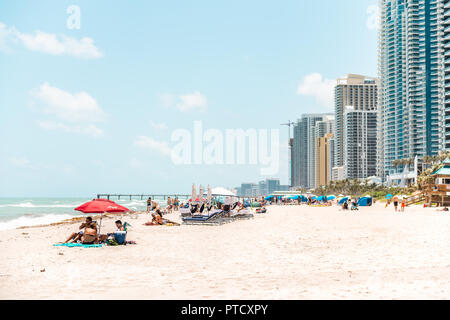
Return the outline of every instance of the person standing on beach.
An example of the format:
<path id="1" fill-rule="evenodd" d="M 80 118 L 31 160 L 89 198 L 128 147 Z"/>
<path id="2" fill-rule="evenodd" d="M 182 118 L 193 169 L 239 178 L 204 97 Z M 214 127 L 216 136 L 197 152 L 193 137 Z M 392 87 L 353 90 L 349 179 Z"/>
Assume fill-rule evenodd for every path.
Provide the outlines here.
<path id="1" fill-rule="evenodd" d="M 395 209 L 395 212 L 398 212 L 398 207 L 399 201 L 398 197 L 394 197 L 393 201 Z"/>
<path id="2" fill-rule="evenodd" d="M 403 198 L 401 204 L 401 212 L 405 212 L 406 204 L 406 198 Z"/>
<path id="3" fill-rule="evenodd" d="M 179 201 L 178 197 L 175 197 L 173 207 L 174 205 L 174 211 L 178 211 L 179 209 Z"/>
<path id="4" fill-rule="evenodd" d="M 172 199 L 169 197 L 168 196 L 167 203 L 167 211 L 169 214 L 172 213 Z"/>
<path id="5" fill-rule="evenodd" d="M 151 211 L 152 204 L 152 200 L 150 196 L 147 201 L 147 213 Z"/>

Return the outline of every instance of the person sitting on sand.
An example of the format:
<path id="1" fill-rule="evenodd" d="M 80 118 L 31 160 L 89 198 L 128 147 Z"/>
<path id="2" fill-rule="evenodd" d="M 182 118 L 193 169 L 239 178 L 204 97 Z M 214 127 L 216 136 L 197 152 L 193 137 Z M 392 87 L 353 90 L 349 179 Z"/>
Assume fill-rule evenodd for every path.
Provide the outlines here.
<path id="1" fill-rule="evenodd" d="M 449 212 L 449 209 L 446 207 L 442 208 L 444 209 L 438 209 L 435 211 L 445 212 Z"/>
<path id="2" fill-rule="evenodd" d="M 91 244 L 98 243 L 98 234 L 97 225 L 94 223 L 90 223 L 92 224 L 87 225 L 81 238 L 82 245 L 83 244 Z"/>
<path id="3" fill-rule="evenodd" d="M 117 220 L 115 223 L 117 228 L 117 231 L 126 231 L 126 229 L 121 220 Z"/>
<path id="4" fill-rule="evenodd" d="M 70 236 L 64 243 L 75 242 L 79 241 L 83 235 L 84 234 L 84 230 L 81 230 L 92 224 L 96 225 L 95 224 L 92 219 L 92 217 L 87 217 L 84 223 L 81 224 L 79 228 L 80 230 L 80 231 L 76 233 L 72 233 Z"/>
<path id="5" fill-rule="evenodd" d="M 348 203 L 348 201 L 345 201 L 343 204 L 343 210 L 345 211 L 349 210 Z"/>

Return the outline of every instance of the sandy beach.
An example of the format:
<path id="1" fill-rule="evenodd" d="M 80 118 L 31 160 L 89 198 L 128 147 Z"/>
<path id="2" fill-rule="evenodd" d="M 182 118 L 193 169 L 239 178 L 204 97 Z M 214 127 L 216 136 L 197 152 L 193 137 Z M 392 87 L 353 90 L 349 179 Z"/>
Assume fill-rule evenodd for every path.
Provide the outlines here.
<path id="1" fill-rule="evenodd" d="M 150 219 L 146 215 L 123 219 L 133 225 L 127 239 L 136 241 L 137 245 L 86 249 L 52 247 L 54 243 L 62 241 L 78 228 L 78 224 L 2 231 L 0 241 L 0 299 L 417 299 L 450 299 L 450 218 L 448 214 L 418 207 L 407 208 L 406 214 L 395 214 L 393 207 L 385 209 L 381 203 L 369 208 L 363 208 L 357 213 L 341 212 L 337 207 L 323 208 L 311 208 L 304 206 L 271 206 L 267 215 L 256 216 L 254 220 L 240 221 L 217 227 L 197 226 L 165 227 L 147 227 L 142 224 Z M 114 228 L 113 219 L 103 220 L 103 232 L 112 232 Z M 179 222 L 178 213 L 167 217 Z"/>

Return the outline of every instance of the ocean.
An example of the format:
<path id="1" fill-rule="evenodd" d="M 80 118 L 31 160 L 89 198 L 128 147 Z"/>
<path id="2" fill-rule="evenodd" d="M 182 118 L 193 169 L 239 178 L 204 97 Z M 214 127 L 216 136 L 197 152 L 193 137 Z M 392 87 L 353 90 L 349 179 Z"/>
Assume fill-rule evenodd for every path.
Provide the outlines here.
<path id="1" fill-rule="evenodd" d="M 92 198 L 0 198 L 0 230 L 8 230 L 26 226 L 42 225 L 54 223 L 75 217 L 86 216 L 86 215 L 73 209 L 88 201 L 92 200 Z M 138 211 L 146 210 L 146 200 L 134 199 L 130 200 L 129 198 L 120 200 L 114 199 L 111 200 L 131 210 Z M 154 199 L 163 207 L 167 204 L 163 197 Z M 182 202 L 184 199 L 180 199 Z"/>

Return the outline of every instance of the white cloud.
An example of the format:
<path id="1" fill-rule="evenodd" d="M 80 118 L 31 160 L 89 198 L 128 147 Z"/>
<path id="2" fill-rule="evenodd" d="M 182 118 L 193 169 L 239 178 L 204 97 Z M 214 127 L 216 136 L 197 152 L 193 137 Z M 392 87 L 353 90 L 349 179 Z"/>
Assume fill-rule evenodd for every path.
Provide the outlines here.
<path id="1" fill-rule="evenodd" d="M 37 90 L 32 91 L 33 96 L 43 103 L 43 107 L 42 109 L 45 113 L 53 115 L 60 119 L 70 122 L 94 122 L 105 121 L 106 115 L 100 107 L 95 99 L 85 92 L 81 92 L 73 94 L 71 93 L 52 86 L 47 83 L 43 83 Z"/>
<path id="2" fill-rule="evenodd" d="M 135 140 L 134 145 L 141 148 L 148 149 L 152 150 L 161 154 L 165 156 L 170 156 L 171 152 L 171 149 L 166 142 L 161 142 L 149 137 L 144 136 L 140 136 Z"/>
<path id="3" fill-rule="evenodd" d="M 177 96 L 172 94 L 166 94 L 160 95 L 160 99 L 163 106 L 167 108 L 173 107 L 177 108 L 180 112 L 188 112 L 193 111 L 206 112 L 208 103 L 206 96 L 197 91 L 195 92 Z"/>
<path id="4" fill-rule="evenodd" d="M 312 73 L 312 74 L 305 76 L 298 88 L 297 93 L 302 96 L 311 96 L 315 98 L 321 105 L 328 107 L 332 107 L 334 104 L 334 88 L 336 84 L 335 80 L 324 79 L 320 73 Z"/>
<path id="5" fill-rule="evenodd" d="M 70 133 L 75 133 L 89 135 L 95 137 L 99 137 L 104 134 L 103 130 L 95 126 L 96 125 L 89 124 L 85 126 L 77 125 L 68 125 L 60 122 L 44 121 L 37 121 L 38 125 L 43 129 L 52 131 L 55 130 L 61 130 Z"/>
<path id="6" fill-rule="evenodd" d="M 99 58 L 103 56 L 102 52 L 96 47 L 92 38 L 84 37 L 80 39 L 76 39 L 65 35 L 59 35 L 43 32 L 38 30 L 33 33 L 22 33 L 13 27 L 8 27 L 4 24 L 0 22 L 0 49 L 7 50 L 9 49 L 9 45 L 20 44 L 30 50 L 59 56 L 63 55 L 76 57 L 77 58 L 92 59 Z"/>
<path id="7" fill-rule="evenodd" d="M 153 129 L 162 131 L 163 130 L 167 130 L 168 128 L 169 127 L 165 124 L 167 123 L 156 123 L 152 121 L 150 121 L 150 124 Z"/>

